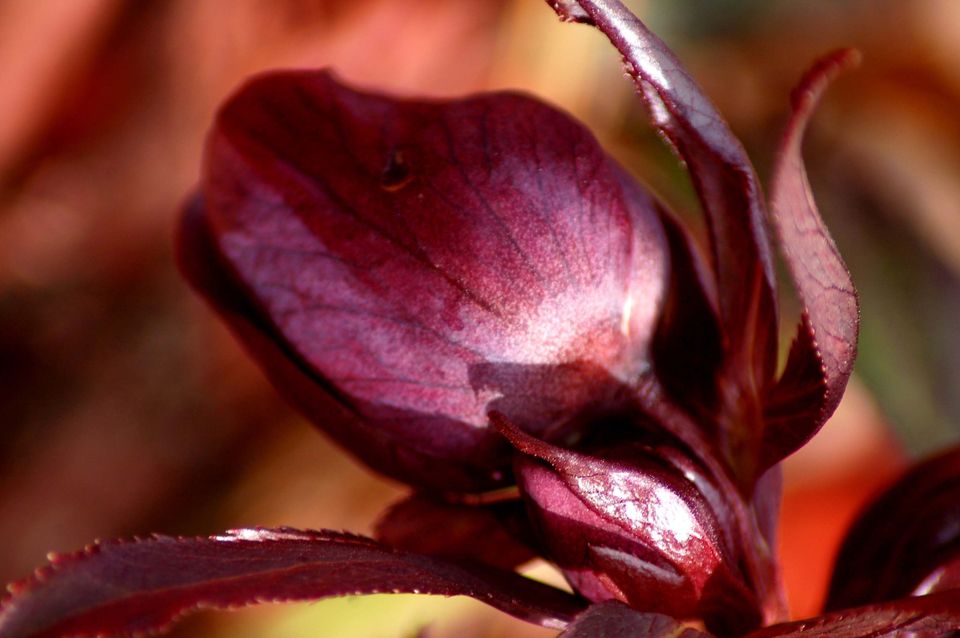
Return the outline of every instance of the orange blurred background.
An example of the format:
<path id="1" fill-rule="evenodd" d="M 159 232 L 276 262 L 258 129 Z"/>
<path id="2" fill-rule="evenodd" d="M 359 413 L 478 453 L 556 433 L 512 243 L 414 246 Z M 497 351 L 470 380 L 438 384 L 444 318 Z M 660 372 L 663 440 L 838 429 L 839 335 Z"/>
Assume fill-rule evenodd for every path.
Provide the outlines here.
<path id="1" fill-rule="evenodd" d="M 518 88 L 538 95 L 584 119 L 613 154 L 682 212 L 696 211 L 688 182 L 649 127 L 611 46 L 588 27 L 561 24 L 540 0 L 43 0 L 0 0 L 0 424 L 0 581 L 24 577 L 51 550 L 69 550 L 99 538 L 147 533 L 206 534 L 241 525 L 288 525 L 369 531 L 378 511 L 403 491 L 354 464 L 284 406 L 215 318 L 181 282 L 172 259 L 172 236 L 177 214 L 196 178 L 206 129 L 217 106 L 247 74 L 274 67 L 334 67 L 347 82 L 405 94 L 454 95 L 496 88 Z M 813 444 L 789 462 L 782 545 L 792 607 L 799 617 L 817 612 L 833 552 L 855 509 L 911 458 L 956 440 L 960 431 L 960 340 L 955 326 L 960 307 L 960 6 L 954 0 L 653 0 L 630 3 L 676 50 L 731 123 L 766 176 L 792 86 L 815 56 L 839 45 L 863 50 L 864 67 L 832 88 L 808 138 L 807 154 L 814 191 L 861 290 L 864 322 L 858 373 L 841 411 Z M 174 635 L 413 635 L 432 613 L 446 614 L 442 630 L 457 636 L 521 635 L 523 628 L 470 605 L 430 604 L 407 618 L 394 603 L 294 606 L 227 614 L 200 614 L 176 629 Z M 388 619 L 366 628 L 335 624 L 331 618 L 380 615 Z"/>

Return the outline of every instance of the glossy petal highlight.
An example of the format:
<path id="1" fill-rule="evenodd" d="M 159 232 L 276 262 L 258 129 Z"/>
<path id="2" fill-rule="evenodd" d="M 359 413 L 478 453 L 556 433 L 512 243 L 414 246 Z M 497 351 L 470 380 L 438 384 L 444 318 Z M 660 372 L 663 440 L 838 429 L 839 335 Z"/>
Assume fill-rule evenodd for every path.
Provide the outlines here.
<path id="1" fill-rule="evenodd" d="M 577 451 L 559 448 L 525 434 L 498 415 L 491 417 L 520 453 L 516 462 L 518 480 L 546 555 L 558 564 L 575 590 L 592 601 L 620 600 L 641 611 L 657 611 L 681 618 L 702 618 L 712 630 L 731 636 L 759 625 L 764 611 L 745 574 L 739 573 L 743 548 L 730 507 L 705 473 L 680 450 L 652 435 Z M 607 429 L 630 428 L 629 423 L 606 423 Z"/>

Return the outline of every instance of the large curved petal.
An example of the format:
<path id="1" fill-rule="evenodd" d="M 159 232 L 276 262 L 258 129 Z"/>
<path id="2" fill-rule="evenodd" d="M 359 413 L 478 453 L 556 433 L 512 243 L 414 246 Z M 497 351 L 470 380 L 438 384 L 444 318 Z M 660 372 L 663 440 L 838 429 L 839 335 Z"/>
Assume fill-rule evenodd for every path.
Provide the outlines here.
<path id="1" fill-rule="evenodd" d="M 649 108 L 653 122 L 673 144 L 689 169 L 710 229 L 717 280 L 718 306 L 727 355 L 721 383 L 725 401 L 717 422 L 728 461 L 746 486 L 756 478 L 762 422 L 759 401 L 775 371 L 777 351 L 777 321 L 776 282 L 766 224 L 766 214 L 761 190 L 753 168 L 739 141 L 733 136 L 723 119 L 667 46 L 618 0 L 547 0 L 560 17 L 593 24 L 606 35 L 623 56 L 628 70 Z"/>
<path id="2" fill-rule="evenodd" d="M 569 594 L 510 572 L 459 565 L 427 557 L 395 551 L 367 538 L 329 531 L 303 531 L 284 529 L 241 529 L 210 538 L 175 538 L 158 536 L 134 541 L 98 543 L 77 554 L 53 557 L 49 566 L 38 571 L 34 577 L 11 587 L 12 594 L 0 608 L 0 638 L 53 638 L 59 636 L 141 635 L 161 632 L 184 613 L 201 608 L 229 609 L 258 603 L 313 600 L 334 596 L 380 593 L 414 593 L 470 596 L 521 619 L 559 629 L 564 627 L 584 605 Z"/>
<path id="3" fill-rule="evenodd" d="M 859 305 L 852 279 L 814 203 L 801 154 L 803 133 L 817 103 L 831 80 L 841 71 L 856 63 L 860 56 L 854 50 L 841 50 L 819 60 L 803 78 L 793 95 L 793 112 L 782 141 L 771 183 L 771 209 L 784 255 L 805 311 L 783 375 L 769 397 L 765 408 L 767 425 L 763 443 L 764 466 L 772 465 L 800 447 L 816 433 L 838 405 L 854 365 L 859 325 Z"/>
<path id="4" fill-rule="evenodd" d="M 485 483 L 450 484 L 442 470 L 433 481 L 401 462 L 384 465 L 366 455 L 364 433 L 332 432 L 339 441 L 383 472 L 437 489 L 478 489 L 500 481 L 506 465 L 485 414 L 494 399 L 522 426 L 538 432 L 561 430 L 587 403 L 601 403 L 618 389 L 608 380 L 630 381 L 648 365 L 648 345 L 661 304 L 667 260 L 662 232 L 651 202 L 625 197 L 618 169 L 584 128 L 565 115 L 530 98 L 502 93 L 447 102 L 397 100 L 347 89 L 325 72 L 286 72 L 251 80 L 223 109 L 210 137 L 202 185 L 204 222 L 220 259 L 262 324 L 295 363 L 360 420 L 391 441 L 402 452 L 486 469 Z M 307 414 L 323 428 L 326 414 Z"/>

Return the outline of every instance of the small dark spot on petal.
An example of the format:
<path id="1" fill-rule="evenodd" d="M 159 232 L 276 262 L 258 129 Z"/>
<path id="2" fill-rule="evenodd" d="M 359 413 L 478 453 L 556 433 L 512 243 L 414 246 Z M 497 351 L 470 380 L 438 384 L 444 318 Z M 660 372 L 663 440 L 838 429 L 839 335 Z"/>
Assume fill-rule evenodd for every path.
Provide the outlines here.
<path id="1" fill-rule="evenodd" d="M 407 162 L 404 152 L 400 150 L 392 150 L 389 155 L 381 175 L 381 187 L 388 192 L 396 192 L 411 182 L 414 177 Z"/>

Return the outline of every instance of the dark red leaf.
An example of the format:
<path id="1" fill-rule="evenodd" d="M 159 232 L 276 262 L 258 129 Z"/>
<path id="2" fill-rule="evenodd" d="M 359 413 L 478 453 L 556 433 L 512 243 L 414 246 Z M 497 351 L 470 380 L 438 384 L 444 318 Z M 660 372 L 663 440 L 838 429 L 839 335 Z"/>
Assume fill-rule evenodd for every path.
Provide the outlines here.
<path id="1" fill-rule="evenodd" d="M 833 612 L 815 618 L 767 627 L 748 634 L 746 638 L 802 637 L 847 638 L 909 637 L 916 638 L 942 638 L 960 630 L 960 589 L 923 596 L 899 599 L 895 601 Z"/>
<path id="2" fill-rule="evenodd" d="M 678 617 L 702 617 L 710 628 L 728 635 L 758 626 L 764 611 L 748 577 L 738 571 L 742 556 L 755 548 L 741 546 L 733 510 L 705 472 L 681 451 L 651 434 L 646 441 L 624 442 L 584 451 L 559 448 L 529 436 L 495 413 L 491 418 L 522 454 L 517 458 L 516 471 L 521 491 L 528 500 L 531 517 L 549 558 L 558 564 L 576 591 L 596 602 L 617 598 L 642 611 L 658 611 Z M 607 427 L 627 429 L 630 424 L 616 423 Z"/>
<path id="3" fill-rule="evenodd" d="M 710 634 L 686 627 L 669 616 L 657 613 L 644 613 L 636 611 L 617 601 L 608 601 L 592 605 L 582 614 L 557 638 L 711 638 Z"/>
<path id="4" fill-rule="evenodd" d="M 158 536 L 136 541 L 98 543 L 77 554 L 52 558 L 51 565 L 38 571 L 34 577 L 11 587 L 12 592 L 0 612 L 0 638 L 34 638 L 62 636 L 137 635 L 161 631 L 184 613 L 201 607 L 230 608 L 264 602 L 302 601 L 342 595 L 409 592 L 449 596 L 468 595 L 519 618 L 558 629 L 564 627 L 583 606 L 567 593 L 508 572 L 461 565 L 389 549 L 368 538 L 333 532 L 284 529 L 240 529 L 212 538 L 174 538 Z"/>
<path id="5" fill-rule="evenodd" d="M 801 154 L 803 133 L 817 103 L 831 80 L 841 71 L 856 63 L 860 57 L 854 50 L 841 50 L 822 59 L 806 74 L 793 94 L 793 112 L 782 141 L 772 179 L 771 207 L 782 249 L 804 308 L 804 314 L 782 378 L 773 391 L 766 407 L 768 428 L 764 435 L 764 465 L 771 465 L 799 448 L 818 430 L 838 405 L 854 365 L 859 324 L 859 305 L 851 277 L 814 203 Z"/>
<path id="6" fill-rule="evenodd" d="M 425 494 L 416 494 L 391 506 L 376 524 L 376 536 L 378 540 L 396 548 L 430 556 L 473 561 L 507 570 L 512 569 L 536 557 L 523 503 L 516 495 L 510 500 L 478 505 L 447 503 Z"/>
<path id="7" fill-rule="evenodd" d="M 587 130 L 567 116 L 525 96 L 498 94 L 453 101 L 408 101 L 352 91 L 322 72 L 288 72 L 263 76 L 250 82 L 224 107 L 210 136 L 199 211 L 210 248 L 244 301 L 241 313 L 300 373 L 300 379 L 333 396 L 363 427 L 327 428 L 327 414 L 306 409 L 307 415 L 376 469 L 417 484 L 443 489 L 482 489 L 501 482 L 509 464 L 500 438 L 487 426 L 486 411 L 494 400 L 523 427 L 542 432 L 561 430 L 585 405 L 601 403 L 620 387 L 609 379 L 630 380 L 649 363 L 647 352 L 662 298 L 668 259 L 660 223 L 649 198 L 625 197 L 620 170 L 604 153 Z M 217 297 L 195 276 L 192 281 L 222 310 Z M 266 367 L 278 387 L 287 384 L 285 373 Z M 377 442 L 368 450 L 369 430 Z"/>
<path id="8" fill-rule="evenodd" d="M 754 482 L 762 425 L 758 401 L 774 373 L 777 350 L 777 319 L 776 284 L 766 227 L 764 202 L 755 172 L 738 140 L 732 135 L 723 119 L 665 44 L 651 32 L 617 0 L 582 0 L 550 3 L 562 18 L 591 22 L 608 37 L 623 56 L 627 67 L 649 108 L 653 122 L 673 144 L 688 167 L 710 228 L 716 270 L 719 311 L 728 355 L 723 373 L 724 413 L 719 415 L 720 439 L 730 464 L 747 485 Z"/>
<path id="9" fill-rule="evenodd" d="M 880 496 L 859 516 L 846 537 L 837 556 L 827 604 L 829 610 L 960 587 L 960 446 L 932 458 L 916 466 Z"/>

